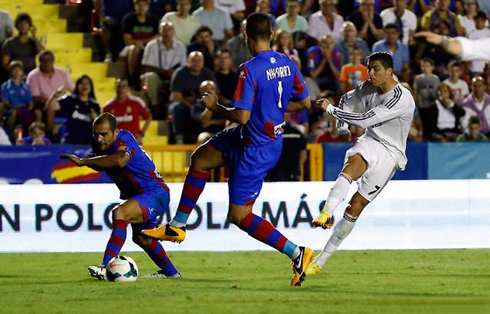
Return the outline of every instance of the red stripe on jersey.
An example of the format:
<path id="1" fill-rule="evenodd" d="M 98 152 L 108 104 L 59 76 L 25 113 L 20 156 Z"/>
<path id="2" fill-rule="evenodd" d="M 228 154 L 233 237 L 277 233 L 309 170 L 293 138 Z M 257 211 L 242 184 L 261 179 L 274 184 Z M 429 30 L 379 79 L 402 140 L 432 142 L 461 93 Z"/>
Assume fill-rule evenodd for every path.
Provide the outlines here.
<path id="1" fill-rule="evenodd" d="M 275 133 L 274 130 L 274 123 L 273 121 L 269 121 L 264 124 L 264 128 L 263 129 L 265 134 L 267 134 L 271 140 L 271 141 L 275 141 L 276 139 Z"/>
<path id="2" fill-rule="evenodd" d="M 303 94 L 305 90 L 303 83 L 297 74 L 298 73 L 295 73 L 293 89 L 294 89 L 295 94 L 300 95 L 298 94 Z"/>
<path id="3" fill-rule="evenodd" d="M 244 66 L 239 69 L 239 76 L 236 90 L 234 96 L 234 101 L 241 101 L 243 95 L 244 87 L 246 79 L 248 73 L 248 69 Z"/>

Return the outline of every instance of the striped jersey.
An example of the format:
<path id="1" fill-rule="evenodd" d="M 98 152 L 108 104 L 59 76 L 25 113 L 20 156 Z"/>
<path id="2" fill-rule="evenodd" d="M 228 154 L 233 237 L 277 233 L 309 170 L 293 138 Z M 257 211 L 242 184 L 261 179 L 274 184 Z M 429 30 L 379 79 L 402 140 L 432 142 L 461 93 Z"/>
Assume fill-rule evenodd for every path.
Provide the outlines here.
<path id="1" fill-rule="evenodd" d="M 246 144 L 254 146 L 267 144 L 278 139 L 282 139 L 284 120 L 284 114 L 287 110 L 290 101 L 299 101 L 308 97 L 308 89 L 303 77 L 293 61 L 284 54 L 269 50 L 260 52 L 253 58 L 241 65 L 238 71 L 238 82 L 232 103 L 233 107 L 245 110 L 251 111 L 250 119 L 242 128 L 242 138 Z"/>
<path id="2" fill-rule="evenodd" d="M 377 87 L 373 86 L 369 81 L 365 81 L 357 86 L 355 89 L 343 95 L 340 100 L 339 107 L 328 106 L 327 111 L 334 117 L 343 122 L 361 127 L 366 128 L 366 131 L 362 137 L 369 137 L 379 142 L 385 147 L 396 162 L 399 169 L 403 171 L 407 163 L 407 158 L 405 153 L 407 138 L 410 130 L 415 108 L 415 102 L 409 90 L 398 84 L 391 90 L 383 94 L 378 93 Z M 342 122 L 338 126 L 342 128 Z"/>

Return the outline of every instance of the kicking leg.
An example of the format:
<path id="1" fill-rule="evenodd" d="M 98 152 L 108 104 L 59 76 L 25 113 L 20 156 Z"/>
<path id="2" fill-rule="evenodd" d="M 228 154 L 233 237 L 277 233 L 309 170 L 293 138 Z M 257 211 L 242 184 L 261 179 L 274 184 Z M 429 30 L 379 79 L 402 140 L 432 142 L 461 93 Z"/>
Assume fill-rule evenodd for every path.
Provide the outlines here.
<path id="1" fill-rule="evenodd" d="M 326 201 L 323 209 L 318 217 L 312 222 L 314 226 L 326 229 L 330 229 L 333 224 L 333 215 L 334 211 L 339 204 L 344 201 L 352 182 L 360 178 L 365 172 L 368 166 L 367 162 L 358 154 L 349 157 L 345 165 L 331 189 Z"/>
<path id="2" fill-rule="evenodd" d="M 197 202 L 204 188 L 208 178 L 210 170 L 221 166 L 225 164 L 223 156 L 220 150 L 214 147 L 209 141 L 199 147 L 192 155 L 189 171 L 186 177 L 182 193 L 176 213 L 170 224 L 160 226 L 160 228 L 143 230 L 142 233 L 147 236 L 154 239 L 178 242 L 182 242 L 185 238 L 185 228 L 188 218 Z"/>
<path id="3" fill-rule="evenodd" d="M 313 256 L 313 252 L 310 248 L 300 247 L 290 241 L 284 236 L 268 221 L 252 213 L 253 204 L 241 206 L 234 204 L 230 204 L 228 219 L 234 224 L 254 238 L 274 248 L 280 252 L 287 255 L 292 260 L 294 277 L 290 284 L 293 286 L 299 286 L 304 278 L 303 274 L 306 268 Z"/>
<path id="4" fill-rule="evenodd" d="M 153 261 L 160 269 L 160 270 L 153 274 L 152 277 L 175 278 L 180 278 L 181 276 L 180 272 L 178 271 L 172 263 L 161 244 L 157 240 L 151 239 L 141 234 L 142 228 L 152 227 L 147 225 L 141 224 L 131 224 L 133 231 L 133 242 L 140 246 L 149 256 Z"/>
<path id="5" fill-rule="evenodd" d="M 323 250 L 308 267 L 306 271 L 306 275 L 313 274 L 317 274 L 325 264 L 329 258 L 337 249 L 342 242 L 350 233 L 354 227 L 357 219 L 365 207 L 369 204 L 369 200 L 365 199 L 362 195 L 357 192 L 352 197 L 342 219 L 335 225 L 333 232 Z"/>
<path id="6" fill-rule="evenodd" d="M 142 223 L 144 219 L 141 209 L 137 201 L 130 199 L 118 205 L 112 212 L 112 232 L 106 247 L 101 266 L 88 266 L 89 273 L 92 277 L 103 280 L 105 279 L 105 267 L 112 258 L 118 256 L 125 241 L 126 240 L 127 228 L 128 223 Z"/>

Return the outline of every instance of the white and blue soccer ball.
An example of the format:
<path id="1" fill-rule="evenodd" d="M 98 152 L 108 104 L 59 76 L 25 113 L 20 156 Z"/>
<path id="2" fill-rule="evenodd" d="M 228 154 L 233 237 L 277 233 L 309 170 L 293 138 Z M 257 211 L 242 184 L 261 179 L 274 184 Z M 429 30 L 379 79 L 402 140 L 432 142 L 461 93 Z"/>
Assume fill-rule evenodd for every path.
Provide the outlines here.
<path id="1" fill-rule="evenodd" d="M 112 258 L 106 266 L 106 275 L 108 280 L 114 282 L 133 282 L 137 280 L 139 271 L 137 266 L 134 260 L 127 256 L 119 256 Z"/>

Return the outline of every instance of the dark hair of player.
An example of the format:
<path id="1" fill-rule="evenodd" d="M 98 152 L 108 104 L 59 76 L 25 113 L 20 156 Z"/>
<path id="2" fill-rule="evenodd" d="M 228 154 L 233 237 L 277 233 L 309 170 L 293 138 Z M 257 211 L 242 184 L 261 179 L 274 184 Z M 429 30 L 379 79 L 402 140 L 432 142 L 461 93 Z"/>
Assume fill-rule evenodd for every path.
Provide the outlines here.
<path id="1" fill-rule="evenodd" d="M 20 23 L 24 21 L 27 21 L 30 27 L 31 25 L 32 27 L 32 20 L 31 16 L 27 13 L 19 13 L 16 17 L 15 22 L 14 24 L 16 28 L 17 28 Z"/>
<path id="2" fill-rule="evenodd" d="M 115 131 L 118 127 L 118 124 L 116 118 L 110 113 L 105 112 L 105 113 L 100 114 L 94 121 L 93 124 L 94 126 L 97 125 L 105 123 L 109 123 L 111 131 Z"/>
<path id="3" fill-rule="evenodd" d="M 256 41 L 269 41 L 271 36 L 271 24 L 268 16 L 264 14 L 260 13 L 253 13 L 247 17 L 246 24 L 246 33 L 249 39 Z"/>
<path id="4" fill-rule="evenodd" d="M 369 62 L 375 61 L 379 61 L 382 64 L 385 69 L 392 68 L 393 70 L 393 61 L 392 56 L 387 52 L 383 52 L 380 51 L 370 54 L 367 58 Z"/>

